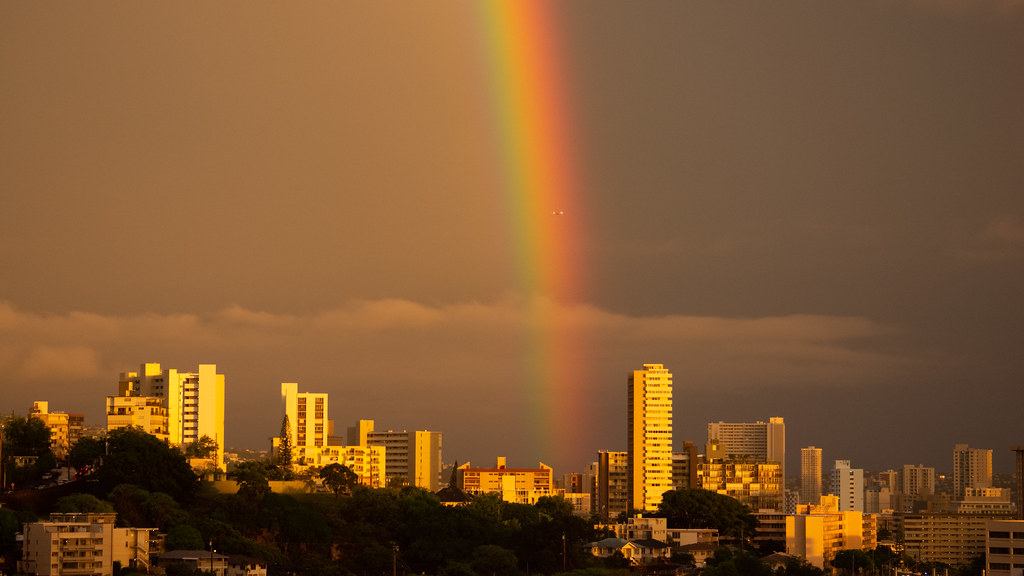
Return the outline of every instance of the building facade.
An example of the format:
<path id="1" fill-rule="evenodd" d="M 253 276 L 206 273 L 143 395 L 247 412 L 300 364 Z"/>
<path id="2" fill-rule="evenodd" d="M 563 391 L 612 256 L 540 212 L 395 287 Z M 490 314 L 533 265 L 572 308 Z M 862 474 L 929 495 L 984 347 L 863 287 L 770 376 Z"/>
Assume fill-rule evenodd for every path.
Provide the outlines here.
<path id="1" fill-rule="evenodd" d="M 986 538 L 986 525 L 989 519 L 981 516 L 964 516 L 953 514 L 907 514 L 902 517 L 902 529 L 904 537 L 904 552 L 919 562 L 941 562 L 955 567 L 968 564 L 975 558 L 984 553 Z"/>
<path id="2" fill-rule="evenodd" d="M 159 398 L 139 396 L 107 396 L 106 401 L 106 419 L 108 431 L 125 428 L 139 428 L 163 441 L 169 441 L 168 420 L 167 410 Z"/>
<path id="3" fill-rule="evenodd" d="M 690 441 L 684 441 L 682 451 L 673 453 L 672 460 L 672 483 L 673 489 L 691 489 L 699 487 L 698 475 L 699 459 L 697 447 Z"/>
<path id="4" fill-rule="evenodd" d="M 775 462 L 761 462 L 752 458 L 728 456 L 720 444 L 707 444 L 704 461 L 698 468 L 698 481 L 700 488 L 731 497 L 746 505 L 753 511 L 767 510 L 782 511 L 785 504 L 780 465 Z"/>
<path id="5" fill-rule="evenodd" d="M 162 370 L 159 363 L 142 364 L 139 372 L 125 372 L 120 375 L 118 396 L 129 396 L 158 398 L 167 412 L 167 434 L 170 443 L 182 447 L 195 443 L 205 435 L 217 443 L 217 453 L 214 460 L 217 467 L 224 470 L 224 418 L 225 376 L 217 373 L 215 364 L 200 364 L 197 372 L 180 372 L 175 369 Z"/>
<path id="6" fill-rule="evenodd" d="M 840 511 L 851 511 L 864 512 L 864 470 L 852 468 L 849 460 L 836 460 L 832 476 L 832 492 L 838 499 L 838 507 Z"/>
<path id="7" fill-rule="evenodd" d="M 386 453 L 386 475 L 389 481 L 399 481 L 407 485 L 419 487 L 434 491 L 441 489 L 442 447 L 442 432 L 424 431 L 371 431 L 367 434 L 366 441 L 367 445 L 384 446 Z"/>
<path id="8" fill-rule="evenodd" d="M 966 444 L 955 444 L 953 452 L 953 496 L 957 499 L 963 498 L 966 488 L 992 488 L 992 449 L 985 449 L 971 448 Z"/>
<path id="9" fill-rule="evenodd" d="M 752 423 L 737 423 L 715 422 L 708 424 L 708 435 L 707 442 L 717 444 L 723 447 L 727 456 L 749 459 L 761 462 L 774 462 L 779 464 L 782 478 L 785 478 L 785 425 L 783 417 L 771 417 L 768 423 L 760 421 Z"/>
<path id="10" fill-rule="evenodd" d="M 877 543 L 877 520 L 874 514 L 865 514 L 855 511 L 839 511 L 838 500 L 834 495 L 822 496 L 820 505 L 800 505 L 797 509 L 797 514 L 786 516 L 786 549 L 787 553 L 799 556 L 815 567 L 822 569 L 831 561 L 840 550 L 855 549 L 866 551 L 873 549 Z"/>
<path id="11" fill-rule="evenodd" d="M 1024 520 L 990 520 L 986 523 L 985 552 L 986 576 L 1016 576 L 1024 573 Z"/>
<path id="12" fill-rule="evenodd" d="M 281 393 L 284 413 L 288 420 L 291 446 L 292 462 L 301 465 L 305 464 L 308 454 L 310 458 L 328 444 L 328 438 L 333 432 L 333 426 L 329 418 L 328 394 L 324 393 L 298 392 L 298 383 L 281 383 Z"/>
<path id="13" fill-rule="evenodd" d="M 597 472 L 594 508 L 600 518 L 606 521 L 617 517 L 628 512 L 630 503 L 628 460 L 628 453 L 619 451 L 598 451 Z"/>
<path id="14" fill-rule="evenodd" d="M 40 576 L 112 576 L 115 563 L 147 573 L 150 565 L 150 548 L 151 534 L 156 532 L 156 528 L 115 528 L 116 513 L 85 513 L 51 514 L 50 520 L 27 523 L 23 525 L 23 556 L 18 569 L 25 574 Z"/>
<path id="15" fill-rule="evenodd" d="M 799 504 L 814 504 L 819 502 L 822 494 L 822 449 L 812 446 L 801 449 L 801 476 Z"/>
<path id="16" fill-rule="evenodd" d="M 499 457 L 494 468 L 473 468 L 468 461 L 457 469 L 457 487 L 472 496 L 490 493 L 499 493 L 504 501 L 523 504 L 535 504 L 540 497 L 555 495 L 552 468 L 542 463 L 536 468 L 508 468 L 504 457 Z"/>
<path id="17" fill-rule="evenodd" d="M 49 402 L 43 401 L 35 401 L 28 417 L 40 419 L 51 431 L 50 447 L 56 459 L 61 460 L 66 459 L 69 449 L 82 437 L 84 418 L 83 414 L 70 414 L 62 412 L 49 412 Z"/>
<path id="18" fill-rule="evenodd" d="M 664 493 L 672 489 L 672 374 L 660 364 L 644 364 L 643 369 L 635 371 L 629 376 L 627 398 L 628 411 L 627 422 L 627 459 L 630 508 L 640 511 L 657 511 Z"/>

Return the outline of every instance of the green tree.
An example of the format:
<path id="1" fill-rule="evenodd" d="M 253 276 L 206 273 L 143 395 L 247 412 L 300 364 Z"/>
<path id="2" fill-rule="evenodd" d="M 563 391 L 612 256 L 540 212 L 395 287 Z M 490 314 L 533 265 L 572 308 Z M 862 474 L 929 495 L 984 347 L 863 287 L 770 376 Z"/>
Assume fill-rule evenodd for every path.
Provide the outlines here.
<path id="1" fill-rule="evenodd" d="M 168 551 L 177 550 L 201 550 L 205 548 L 205 544 L 202 535 L 198 529 L 188 524 L 181 524 L 168 530 L 165 540 L 165 546 Z"/>
<path id="2" fill-rule="evenodd" d="M 716 551 L 713 558 L 707 561 L 707 566 L 702 573 L 702 576 L 772 576 L 772 571 L 770 567 L 753 554 L 742 551 L 734 552 L 725 546 Z"/>
<path id="3" fill-rule="evenodd" d="M 34 484 L 40 480 L 56 466 L 56 461 L 50 449 L 50 430 L 43 421 L 34 417 L 26 418 L 17 416 L 8 419 L 3 425 L 2 444 L 0 451 L 2 458 L 0 464 L 4 467 L 6 481 L 19 487 Z M 15 465 L 15 457 L 25 457 L 31 459 L 32 463 L 21 466 Z"/>
<path id="4" fill-rule="evenodd" d="M 211 458 L 216 456 L 219 447 L 217 442 L 207 435 L 203 435 L 194 442 L 185 447 L 185 458 Z"/>
<path id="5" fill-rule="evenodd" d="M 40 456 L 50 451 L 51 431 L 40 418 L 31 417 L 27 418 L 17 416 L 9 419 L 3 424 L 3 458 L 7 459 L 16 456 Z"/>
<path id="6" fill-rule="evenodd" d="M 752 515 L 748 507 L 733 498 L 703 489 L 677 489 L 665 493 L 657 515 L 667 518 L 670 528 L 717 528 L 721 536 L 736 539 L 753 537 L 757 524 L 756 518 Z"/>
<path id="7" fill-rule="evenodd" d="M 786 562 L 785 566 L 776 571 L 776 576 L 824 576 L 825 572 L 802 559 L 798 558 L 792 558 Z"/>
<path id="8" fill-rule="evenodd" d="M 507 576 L 513 576 L 517 573 L 518 561 L 514 553 L 510 550 L 497 545 L 482 545 L 473 550 L 471 565 L 475 572 L 480 575 Z"/>
<path id="9" fill-rule="evenodd" d="M 58 499 L 54 505 L 54 511 L 64 513 L 112 513 L 116 511 L 110 502 L 103 501 L 90 494 L 79 493 L 69 495 Z"/>
<path id="10" fill-rule="evenodd" d="M 107 494 L 120 484 L 132 484 L 151 492 L 163 492 L 180 502 L 186 502 L 193 499 L 199 487 L 199 478 L 192 470 L 183 454 L 165 442 L 137 428 L 127 428 L 110 431 L 107 436 L 107 454 L 97 475 L 99 486 L 103 494 Z"/>
<path id="11" fill-rule="evenodd" d="M 279 436 L 279 440 L 277 458 L 277 465 L 290 469 L 292 464 L 293 454 L 291 439 L 291 426 L 287 413 L 283 419 Z"/>
<path id="12" fill-rule="evenodd" d="M 69 450 L 68 458 L 70 466 L 80 471 L 88 466 L 97 466 L 104 455 L 105 447 L 103 440 L 90 437 L 83 437 L 76 442 Z"/>
<path id="13" fill-rule="evenodd" d="M 1 556 L 18 548 L 17 535 L 21 528 L 21 523 L 15 512 L 4 508 L 0 508 L 0 556 Z"/>
<path id="14" fill-rule="evenodd" d="M 358 483 L 358 476 L 347 466 L 336 463 L 332 463 L 321 470 L 319 475 L 325 486 L 337 496 L 343 493 L 350 494 L 352 490 Z"/>
<path id="15" fill-rule="evenodd" d="M 235 481 L 238 486 L 238 490 L 237 494 L 246 500 L 252 502 L 261 502 L 265 496 L 271 492 L 271 490 L 267 476 L 267 469 L 261 462 L 253 461 L 243 462 L 236 466 L 232 473 Z"/>
<path id="16" fill-rule="evenodd" d="M 859 549 L 845 549 L 837 552 L 830 564 L 841 573 L 852 574 L 871 570 L 875 567 L 871 556 Z"/>

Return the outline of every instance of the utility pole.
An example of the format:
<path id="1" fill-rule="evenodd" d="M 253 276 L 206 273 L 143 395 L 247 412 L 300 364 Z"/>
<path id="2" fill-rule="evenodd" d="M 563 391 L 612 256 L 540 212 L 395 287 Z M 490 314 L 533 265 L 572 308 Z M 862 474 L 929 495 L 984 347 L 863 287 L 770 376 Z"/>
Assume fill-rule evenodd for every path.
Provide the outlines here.
<path id="1" fill-rule="evenodd" d="M 563 573 L 568 571 L 567 570 L 566 544 L 566 535 L 563 530 L 562 536 L 562 540 L 563 548 L 562 552 L 563 560 Z"/>

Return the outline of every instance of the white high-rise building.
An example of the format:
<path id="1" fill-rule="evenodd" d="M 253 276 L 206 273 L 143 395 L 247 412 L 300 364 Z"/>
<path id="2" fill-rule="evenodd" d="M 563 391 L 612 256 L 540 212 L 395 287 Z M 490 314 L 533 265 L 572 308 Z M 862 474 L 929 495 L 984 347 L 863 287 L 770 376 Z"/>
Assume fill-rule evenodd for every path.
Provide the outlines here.
<path id="1" fill-rule="evenodd" d="M 170 443 L 183 447 L 194 443 L 205 436 L 217 443 L 216 466 L 224 470 L 224 418 L 225 376 L 217 373 L 215 364 L 200 364 L 197 372 L 180 372 L 175 369 L 162 370 L 159 363 L 146 363 L 141 366 L 139 372 L 126 372 L 121 374 L 119 380 L 119 396 L 150 397 L 159 399 L 162 406 L 167 412 L 167 437 Z"/>
<path id="2" fill-rule="evenodd" d="M 801 480 L 799 504 L 816 504 L 820 502 L 822 483 L 822 449 L 812 446 L 801 449 Z"/>
<path id="3" fill-rule="evenodd" d="M 954 498 L 959 499 L 964 498 L 965 488 L 992 488 L 992 449 L 985 449 L 971 448 L 966 444 L 955 444 L 953 454 L 953 478 Z"/>
<path id="4" fill-rule="evenodd" d="M 785 425 L 783 417 L 771 417 L 768 423 L 760 421 L 752 423 L 737 423 L 715 422 L 709 423 L 707 443 L 720 445 L 725 451 L 726 457 L 731 458 L 747 457 L 759 462 L 774 462 L 779 464 L 781 477 L 784 481 L 786 472 L 785 463 Z"/>
<path id="5" fill-rule="evenodd" d="M 322 393 L 298 392 L 298 383 L 281 383 L 281 392 L 285 415 L 288 419 L 290 435 L 292 462 L 305 465 L 307 459 L 312 460 L 318 451 L 329 444 L 328 439 L 332 432 L 332 422 L 328 417 L 328 394 Z"/>
<path id="6" fill-rule="evenodd" d="M 836 460 L 833 471 L 832 480 L 832 492 L 838 499 L 838 510 L 864 512 L 864 476 L 863 469 L 855 469 L 851 467 L 849 460 Z"/>
<path id="7" fill-rule="evenodd" d="M 656 511 L 664 493 L 672 489 L 672 374 L 660 364 L 644 364 L 644 369 L 633 371 L 628 380 L 628 406 L 627 427 L 628 437 L 627 462 L 631 508 L 640 511 Z"/>

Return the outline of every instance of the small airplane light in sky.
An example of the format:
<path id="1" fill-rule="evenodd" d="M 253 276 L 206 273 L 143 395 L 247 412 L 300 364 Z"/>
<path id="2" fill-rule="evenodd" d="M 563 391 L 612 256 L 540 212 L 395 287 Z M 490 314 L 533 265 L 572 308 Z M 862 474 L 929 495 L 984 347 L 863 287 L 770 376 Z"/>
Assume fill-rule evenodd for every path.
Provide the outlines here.
<path id="1" fill-rule="evenodd" d="M 552 215 L 560 216 L 565 214 L 565 212 L 560 210 L 558 211 L 554 211 L 553 210 Z"/>

